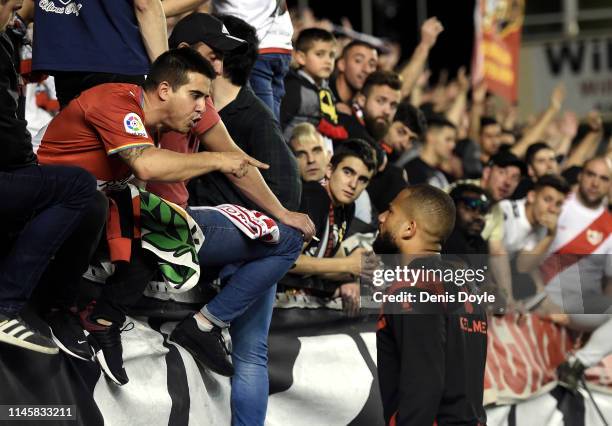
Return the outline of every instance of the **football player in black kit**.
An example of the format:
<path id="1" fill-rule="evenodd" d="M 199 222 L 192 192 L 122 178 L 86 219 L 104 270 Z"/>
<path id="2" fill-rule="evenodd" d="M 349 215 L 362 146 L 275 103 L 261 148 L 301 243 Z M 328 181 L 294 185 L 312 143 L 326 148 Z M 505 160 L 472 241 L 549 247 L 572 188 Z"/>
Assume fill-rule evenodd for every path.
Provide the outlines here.
<path id="1" fill-rule="evenodd" d="M 433 426 L 456 425 L 485 426 L 486 415 L 483 405 L 484 376 L 487 347 L 487 319 L 483 308 L 477 304 L 458 301 L 460 292 L 473 292 L 472 286 L 433 280 L 414 283 L 396 282 L 387 290 L 388 294 L 412 293 L 414 303 L 385 303 L 378 323 L 377 340 L 378 375 L 386 425 Z M 452 199 L 443 191 L 428 185 L 413 185 L 402 191 L 391 203 L 389 209 L 379 216 L 379 233 L 373 250 L 380 255 L 397 253 L 410 268 L 445 269 L 454 267 L 440 259 L 441 245 L 454 229 L 455 209 Z M 420 297 L 423 292 L 440 295 L 455 295 L 454 302 L 418 302 L 431 297 Z"/>

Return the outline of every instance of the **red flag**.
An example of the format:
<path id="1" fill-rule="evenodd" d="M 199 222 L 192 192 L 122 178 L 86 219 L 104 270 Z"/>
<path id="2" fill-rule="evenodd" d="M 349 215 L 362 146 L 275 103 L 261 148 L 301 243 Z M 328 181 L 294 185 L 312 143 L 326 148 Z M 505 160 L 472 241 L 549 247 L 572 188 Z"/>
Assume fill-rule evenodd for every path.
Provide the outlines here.
<path id="1" fill-rule="evenodd" d="M 477 0 L 475 11 L 475 40 L 472 72 L 475 83 L 485 79 L 489 90 L 513 103 L 517 101 L 518 91 L 519 52 L 521 39 L 521 32 L 524 15 L 524 0 Z"/>

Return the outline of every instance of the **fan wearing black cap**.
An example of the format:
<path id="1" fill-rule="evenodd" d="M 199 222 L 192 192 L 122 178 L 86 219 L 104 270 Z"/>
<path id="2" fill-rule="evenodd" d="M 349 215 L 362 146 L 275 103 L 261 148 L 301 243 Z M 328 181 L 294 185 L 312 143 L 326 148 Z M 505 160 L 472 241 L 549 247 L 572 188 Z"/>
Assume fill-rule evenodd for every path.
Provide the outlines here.
<path id="1" fill-rule="evenodd" d="M 240 179 L 221 173 L 191 182 L 190 205 L 207 206 L 229 203 L 267 212 L 279 220 L 281 250 L 273 249 L 270 244 L 247 242 L 228 246 L 228 241 L 240 240 L 229 235 L 228 226 L 216 219 L 210 224 L 210 210 L 187 208 L 191 215 L 202 227 L 211 250 L 223 246 L 209 256 L 223 266 L 229 263 L 242 262 L 230 280 L 240 274 L 249 281 L 236 294 L 242 298 L 242 293 L 251 293 L 254 285 L 264 279 L 268 280 L 266 290 L 247 307 L 234 311 L 235 301 L 226 299 L 223 304 L 215 302 L 223 292 L 194 316 L 190 316 L 172 332 L 171 339 L 187 349 L 201 365 L 229 376 L 233 370 L 231 395 L 232 425 L 258 425 L 264 423 L 268 394 L 267 343 L 276 283 L 288 269 L 287 260 L 294 262 L 301 249 L 301 240 L 288 226 L 298 228 L 308 239 L 315 227 L 307 216 L 293 211 L 299 207 L 299 193 L 301 189 L 296 162 L 282 136 L 279 125 L 271 112 L 246 83 L 257 54 L 257 40 L 254 29 L 243 21 L 234 17 L 222 17 L 223 21 L 209 14 L 197 13 L 186 17 L 177 23 L 169 40 L 171 47 L 191 46 L 211 62 L 216 74 L 212 84 L 212 93 L 221 121 L 208 131 L 195 137 L 203 148 L 210 151 L 245 153 L 268 164 L 270 168 L 262 173 L 251 167 L 249 173 Z M 232 365 L 227 365 L 224 354 L 212 351 L 208 329 L 217 330 L 228 326 L 231 321 Z M 266 267 L 256 267 L 252 258 L 263 251 Z M 240 271 L 251 270 L 250 278 Z M 182 146 L 187 147 L 187 139 L 183 137 Z M 212 233 L 212 238 L 205 234 L 209 228 Z M 219 361 L 211 364 L 211 359 Z"/>
<path id="2" fill-rule="evenodd" d="M 490 211 L 485 218 L 485 226 L 481 234 L 484 240 L 488 242 L 492 274 L 494 279 L 506 300 L 508 306 L 514 306 L 514 300 L 512 292 L 511 273 L 506 250 L 503 243 L 504 235 L 504 219 L 503 212 L 499 205 L 500 201 L 509 198 L 514 192 L 525 170 L 525 164 L 510 152 L 502 151 L 492 156 L 483 170 L 482 179 L 461 180 L 450 186 L 449 191 L 456 185 L 464 183 L 474 184 L 488 191 L 494 203 Z"/>

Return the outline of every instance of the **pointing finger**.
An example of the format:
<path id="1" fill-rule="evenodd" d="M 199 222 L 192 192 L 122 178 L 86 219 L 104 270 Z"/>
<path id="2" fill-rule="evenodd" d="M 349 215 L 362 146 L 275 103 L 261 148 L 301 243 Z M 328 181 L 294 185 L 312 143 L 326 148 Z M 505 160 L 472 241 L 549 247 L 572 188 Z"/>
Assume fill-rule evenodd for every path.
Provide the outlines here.
<path id="1" fill-rule="evenodd" d="M 247 159 L 249 164 L 260 169 L 264 169 L 265 170 L 269 169 L 270 166 L 268 164 L 258 161 L 258 160 L 251 157 L 248 157 Z"/>

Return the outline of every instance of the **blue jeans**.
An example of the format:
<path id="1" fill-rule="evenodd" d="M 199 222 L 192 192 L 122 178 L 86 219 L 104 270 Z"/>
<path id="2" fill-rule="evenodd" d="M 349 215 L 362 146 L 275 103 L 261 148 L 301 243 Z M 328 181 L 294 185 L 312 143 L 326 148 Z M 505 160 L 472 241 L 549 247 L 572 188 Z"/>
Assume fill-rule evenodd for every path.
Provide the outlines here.
<path id="1" fill-rule="evenodd" d="M 297 230 L 279 223 L 280 237 L 278 244 L 271 244 L 249 239 L 224 216 L 217 211 L 188 208 L 188 212 L 201 228 L 206 239 L 199 252 L 200 264 L 204 267 L 222 268 L 230 264 L 233 270 L 226 284 L 218 295 L 201 310 L 211 322 L 220 327 L 228 327 L 232 321 L 244 313 L 250 305 L 281 279 L 292 266 L 301 252 L 302 238 Z M 221 274 L 229 275 L 226 268 Z"/>
<path id="2" fill-rule="evenodd" d="M 284 79 L 289 69 L 291 61 L 291 54 L 275 53 L 269 53 L 267 54 L 260 54 L 254 66 L 250 76 L 250 85 L 255 93 L 272 111 L 277 120 L 280 120 L 280 106 L 282 99 L 285 94 Z"/>
<path id="3" fill-rule="evenodd" d="M 19 313 L 35 288 L 54 256 L 53 267 L 55 274 L 49 280 L 66 287 L 75 288 L 88 264 L 90 255 L 95 248 L 106 218 L 107 201 L 105 197 L 96 190 L 96 180 L 91 174 L 78 167 L 32 165 L 8 172 L 0 172 L 0 197 L 4 200 L 0 209 L 0 234 L 7 234 L 21 227 L 18 221 L 25 222 L 7 256 L 0 260 L 0 313 L 13 316 Z"/>
<path id="4" fill-rule="evenodd" d="M 255 426 L 264 424 L 267 408 L 269 389 L 268 360 L 268 336 L 276 290 L 275 285 L 253 303 L 249 307 L 242 315 L 233 321 L 230 330 L 233 345 L 232 352 L 232 359 L 235 372 L 231 380 L 231 398 L 232 426 Z"/>
<path id="5" fill-rule="evenodd" d="M 205 241 L 199 253 L 200 264 L 205 268 L 219 268 L 221 278 L 227 283 L 216 297 L 202 309 L 202 313 L 212 322 L 221 327 L 231 324 L 230 331 L 233 346 L 232 359 L 235 371 L 232 381 L 231 403 L 233 425 L 263 425 L 266 413 L 269 388 L 267 367 L 268 353 L 267 341 L 277 283 L 294 263 L 301 251 L 303 239 L 297 230 L 279 223 L 280 239 L 279 244 L 269 244 L 249 239 L 218 211 L 188 208 L 188 212 L 200 226 L 205 236 Z"/>

